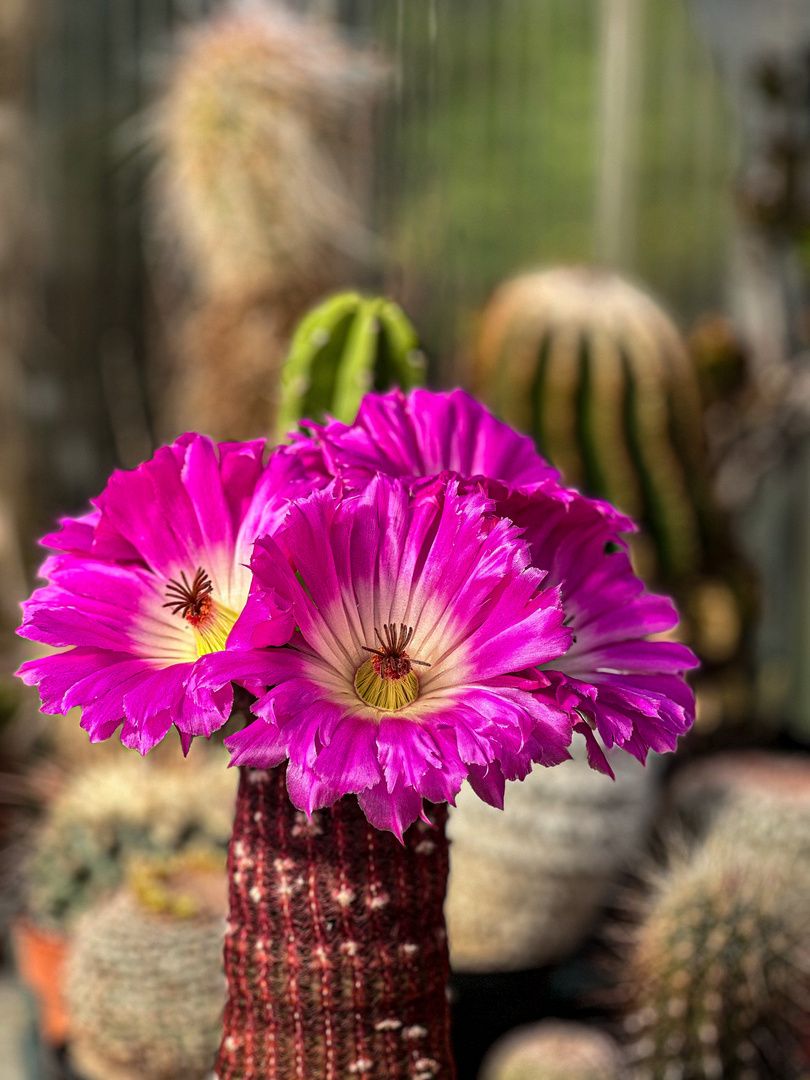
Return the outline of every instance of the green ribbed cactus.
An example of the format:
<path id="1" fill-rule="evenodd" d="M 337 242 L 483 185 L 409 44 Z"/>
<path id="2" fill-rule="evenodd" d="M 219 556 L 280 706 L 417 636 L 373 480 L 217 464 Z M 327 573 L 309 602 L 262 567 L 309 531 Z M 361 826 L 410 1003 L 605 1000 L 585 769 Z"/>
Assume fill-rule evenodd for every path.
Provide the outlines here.
<path id="1" fill-rule="evenodd" d="M 544 1022 L 514 1030 L 499 1040 L 488 1053 L 480 1073 L 480 1080 L 618 1080 L 622 1074 L 619 1048 L 609 1036 L 597 1029 L 579 1024 L 555 1021 Z"/>
<path id="2" fill-rule="evenodd" d="M 559 268 L 520 276 L 499 287 L 482 315 L 477 342 L 476 369 L 479 393 L 496 412 L 515 426 L 532 434 L 542 452 L 562 471 L 567 481 L 591 494 L 606 498 L 643 524 L 654 544 L 659 575 L 666 579 L 682 577 L 705 567 L 707 543 L 715 526 L 708 509 L 708 481 L 704 458 L 699 396 L 694 372 L 680 335 L 667 315 L 649 296 L 616 275 L 588 268 Z"/>
<path id="3" fill-rule="evenodd" d="M 348 424 L 354 420 L 364 393 L 373 390 L 386 390 L 394 386 L 407 390 L 421 383 L 424 375 L 424 360 L 415 329 L 400 308 L 385 298 L 363 296 L 355 292 L 345 292 L 331 297 L 304 316 L 295 332 L 283 370 L 278 429 L 280 439 L 285 437 L 301 419 L 322 420 L 327 414 Z"/>
<path id="4" fill-rule="evenodd" d="M 749 852 L 716 832 L 691 860 L 672 867 L 657 885 L 626 962 L 623 980 L 628 1007 L 624 1022 L 632 1080 L 791 1080 L 801 1075 L 800 1047 L 806 1047 L 809 1020 L 807 990 L 810 973 L 810 911 L 807 904 L 810 881 L 808 870 L 793 859 Z"/>

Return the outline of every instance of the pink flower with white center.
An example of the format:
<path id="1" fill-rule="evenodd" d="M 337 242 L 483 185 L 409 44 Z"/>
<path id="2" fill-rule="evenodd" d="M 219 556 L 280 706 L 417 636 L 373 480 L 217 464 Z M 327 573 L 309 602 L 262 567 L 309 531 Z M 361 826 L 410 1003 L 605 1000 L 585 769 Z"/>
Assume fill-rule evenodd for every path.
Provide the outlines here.
<path id="1" fill-rule="evenodd" d="M 558 587 L 573 641 L 568 653 L 543 665 L 552 683 L 554 700 L 569 711 L 577 730 L 586 737 L 592 766 L 611 772 L 596 735 L 606 747 L 620 746 L 643 761 L 649 750 L 674 750 L 678 736 L 688 731 L 694 718 L 694 697 L 683 676 L 698 663 L 690 649 L 674 642 L 648 639 L 676 626 L 678 615 L 670 599 L 649 593 L 633 571 L 621 533 L 635 530 L 634 524 L 608 504 L 563 487 L 558 473 L 537 453 L 529 439 L 513 431 L 460 389 L 445 394 L 419 390 L 366 396 L 354 424 L 305 425 L 310 434 L 299 433 L 293 441 L 300 453 L 306 451 L 319 476 L 327 471 L 358 490 L 378 471 L 430 486 L 431 475 L 452 473 L 467 480 L 464 490 L 479 489 L 493 500 L 493 512 L 518 526 L 530 548 L 532 565 L 548 574 L 547 583 Z"/>
<path id="2" fill-rule="evenodd" d="M 48 583 L 25 602 L 21 636 L 68 650 L 24 663 L 19 672 L 26 683 L 38 685 L 45 712 L 63 713 L 78 705 L 83 711 L 82 724 L 93 742 L 110 738 L 120 727 L 123 744 L 145 753 L 176 726 L 186 750 L 194 734 L 208 736 L 229 718 L 234 696 L 228 675 L 217 674 L 227 652 L 249 642 L 251 630 L 242 615 L 251 583 L 250 560 L 255 537 L 273 532 L 284 517 L 292 495 L 311 491 L 313 484 L 302 465 L 302 457 L 283 449 L 263 465 L 264 442 L 214 444 L 207 438 L 187 434 L 133 471 L 115 473 L 89 515 L 63 521 L 61 530 L 45 538 L 43 544 L 60 552 L 45 561 L 41 573 Z M 289 616 L 281 612 L 265 635 L 280 643 L 288 639 L 293 627 Z M 205 671 L 206 688 L 191 689 L 191 676 Z"/>
<path id="3" fill-rule="evenodd" d="M 287 784 L 293 804 L 309 813 L 354 792 L 372 825 L 401 834 L 422 813 L 422 799 L 452 802 L 465 777 L 483 799 L 501 806 L 505 780 L 525 777 L 534 762 L 552 766 L 567 758 L 572 725 L 564 710 L 538 692 L 549 688 L 549 679 L 537 668 L 568 650 L 571 640 L 556 590 L 545 587 L 545 573 L 532 567 L 528 548 L 512 523 L 493 514 L 493 503 L 479 491 L 463 496 L 456 481 L 434 485 L 429 493 L 412 495 L 406 483 L 378 475 L 358 494 L 345 494 L 340 483 L 296 503 L 275 538 L 258 540 L 252 562 L 255 580 L 246 612 L 254 626 L 255 653 L 229 654 L 230 676 L 255 693 L 269 687 L 252 707 L 259 719 L 227 740 L 234 764 L 271 768 L 288 759 Z M 271 634 L 278 609 L 289 610 L 297 628 L 287 647 L 271 647 L 262 618 Z"/>

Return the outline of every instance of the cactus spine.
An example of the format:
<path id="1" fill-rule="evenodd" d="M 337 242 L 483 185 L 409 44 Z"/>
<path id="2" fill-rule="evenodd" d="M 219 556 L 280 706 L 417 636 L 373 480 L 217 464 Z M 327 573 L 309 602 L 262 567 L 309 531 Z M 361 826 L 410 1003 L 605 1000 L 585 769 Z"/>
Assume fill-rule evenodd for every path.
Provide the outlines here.
<path id="1" fill-rule="evenodd" d="M 326 21 L 302 18 L 280 4 L 233 5 L 182 36 L 164 96 L 155 109 L 152 244 L 162 279 L 158 295 L 167 298 L 165 316 L 174 363 L 168 420 L 173 433 L 190 427 L 224 440 L 265 434 L 277 421 L 279 371 L 294 324 L 317 298 L 357 278 L 373 257 L 375 243 L 366 223 L 370 199 L 370 116 L 382 69 L 368 53 L 348 45 Z"/>
<path id="2" fill-rule="evenodd" d="M 810 973 L 810 915 L 806 902 L 810 878 L 793 860 L 747 852 L 716 833 L 690 861 L 673 866 L 657 885 L 646 915 L 637 930 L 624 975 L 629 1008 L 624 1021 L 633 1080 L 790 1080 L 801 1075 L 799 1049 L 808 1029 L 806 982 Z"/>
<path id="3" fill-rule="evenodd" d="M 283 370 L 278 432 L 281 439 L 302 419 L 321 420 L 328 414 L 348 424 L 354 420 L 364 394 L 371 390 L 384 390 L 396 385 L 407 391 L 423 381 L 424 364 L 416 331 L 400 308 L 388 299 L 364 297 L 355 292 L 345 292 L 329 298 L 306 315 L 297 328 Z"/>

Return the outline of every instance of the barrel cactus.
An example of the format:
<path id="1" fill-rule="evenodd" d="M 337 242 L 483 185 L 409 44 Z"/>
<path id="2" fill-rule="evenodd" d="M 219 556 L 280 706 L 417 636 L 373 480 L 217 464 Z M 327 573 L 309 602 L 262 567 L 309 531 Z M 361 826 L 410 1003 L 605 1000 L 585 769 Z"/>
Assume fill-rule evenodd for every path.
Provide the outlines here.
<path id="1" fill-rule="evenodd" d="M 615 274 L 576 266 L 529 273 L 504 283 L 496 292 L 482 316 L 476 351 L 476 371 L 480 391 L 492 408 L 513 425 L 532 434 L 541 449 L 571 483 L 611 501 L 644 525 L 654 542 L 662 576 L 682 575 L 699 566 L 706 529 L 706 487 L 699 397 L 694 371 L 679 333 L 667 315 L 651 297 Z"/>
<path id="2" fill-rule="evenodd" d="M 741 846 L 767 852 L 775 845 L 783 854 L 789 850 L 798 857 L 810 856 L 810 759 L 803 755 L 758 751 L 737 751 L 702 757 L 678 770 L 669 786 L 666 812 L 673 828 L 684 830 L 701 842 L 718 827 L 727 838 L 735 830 Z"/>
<path id="3" fill-rule="evenodd" d="M 810 970 L 810 913 L 806 900 L 810 883 L 809 871 L 788 857 L 748 852 L 716 832 L 692 858 L 673 865 L 657 884 L 634 939 L 623 975 L 628 1008 L 624 1021 L 633 1080 L 789 1080 L 801 1076 L 801 1049 L 809 1030 L 805 991 Z"/>
<path id="4" fill-rule="evenodd" d="M 71 1062 L 90 1080 L 108 1080 L 114 1076 L 133 1080 L 202 1080 L 211 1074 L 220 1037 L 225 994 L 222 953 L 227 905 L 224 857 L 216 867 L 205 868 L 197 853 L 192 860 L 175 859 L 170 866 L 162 861 L 150 881 L 148 864 L 139 864 L 137 889 L 125 889 L 87 912 L 78 923 L 66 977 L 66 994 L 71 1021 Z"/>
<path id="5" fill-rule="evenodd" d="M 500 1039 L 491 1049 L 484 1062 L 479 1080 L 621 1080 L 621 1056 L 618 1046 L 607 1034 L 585 1025 L 558 1021 L 545 1021 L 538 1024 L 517 1029 Z"/>
<path id="6" fill-rule="evenodd" d="M 527 969 L 557 960 L 572 952 L 589 933 L 618 873 L 637 856 L 645 825 L 649 819 L 655 788 L 655 768 L 645 770 L 630 757 L 613 760 L 618 782 L 591 771 L 579 750 L 576 758 L 555 769 L 535 771 L 508 790 L 504 811 L 486 805 L 463 788 L 450 817 L 451 871 L 446 910 L 452 964 L 455 970 L 487 972 Z"/>
<path id="7" fill-rule="evenodd" d="M 423 380 L 424 363 L 415 329 L 400 308 L 390 300 L 346 292 L 331 297 L 307 314 L 297 328 L 282 372 L 281 406 L 279 416 L 279 436 L 284 437 L 301 419 L 322 420 L 327 414 L 348 424 L 353 421 L 365 393 L 371 390 L 384 390 L 396 385 L 407 391 Z"/>
<path id="8" fill-rule="evenodd" d="M 106 764 L 88 769 L 74 778 L 52 804 L 33 843 L 25 873 L 27 913 L 39 925 L 69 931 L 79 915 L 107 892 L 115 889 L 123 880 L 129 859 L 141 854 L 167 855 L 204 842 L 225 851 L 230 835 L 235 795 L 235 777 L 223 769 L 218 759 L 189 769 L 152 768 L 140 759 L 126 757 L 114 765 Z"/>

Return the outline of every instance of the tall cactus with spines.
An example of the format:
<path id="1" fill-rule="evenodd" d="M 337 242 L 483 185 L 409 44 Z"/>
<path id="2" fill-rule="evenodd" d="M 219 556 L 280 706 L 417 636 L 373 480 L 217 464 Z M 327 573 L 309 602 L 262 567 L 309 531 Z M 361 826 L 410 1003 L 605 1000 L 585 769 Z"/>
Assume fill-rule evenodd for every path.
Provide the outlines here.
<path id="1" fill-rule="evenodd" d="M 405 391 L 421 383 L 424 376 L 424 360 L 416 331 L 402 310 L 393 301 L 378 297 L 365 297 L 356 292 L 344 292 L 330 297 L 307 314 L 296 329 L 283 369 L 278 428 L 279 439 L 289 433 L 301 419 L 320 420 L 329 415 L 346 423 L 353 422 L 365 392 L 399 386 Z"/>
<path id="2" fill-rule="evenodd" d="M 616 275 L 579 266 L 528 273 L 505 283 L 497 290 L 483 314 L 477 339 L 476 372 L 479 392 L 502 418 L 533 435 L 541 451 L 561 470 L 569 482 L 610 501 L 644 524 L 655 545 L 659 575 L 670 580 L 702 568 L 717 527 L 709 511 L 698 389 L 694 372 L 680 335 L 668 316 L 651 297 Z"/>
<path id="3" fill-rule="evenodd" d="M 810 974 L 810 911 L 807 905 L 810 874 L 791 858 L 747 852 L 716 833 L 692 859 L 673 866 L 658 883 L 627 958 L 624 975 L 627 1009 L 624 1022 L 632 1080 L 792 1080 L 801 1076 L 801 1048 L 807 1037 L 809 1020 L 807 987 Z"/>

